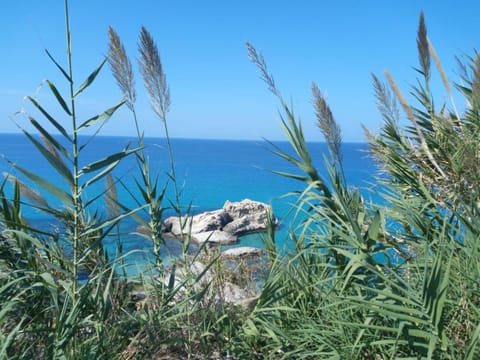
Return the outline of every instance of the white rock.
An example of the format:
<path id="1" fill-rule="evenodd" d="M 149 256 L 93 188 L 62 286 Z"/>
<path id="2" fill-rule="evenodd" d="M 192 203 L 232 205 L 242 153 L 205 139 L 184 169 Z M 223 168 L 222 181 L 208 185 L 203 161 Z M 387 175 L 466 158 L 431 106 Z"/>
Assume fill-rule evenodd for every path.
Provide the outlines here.
<path id="1" fill-rule="evenodd" d="M 229 282 L 225 282 L 222 291 L 223 289 L 223 302 L 232 304 L 236 305 L 240 305 L 244 300 L 248 298 L 248 293 L 243 289 L 237 285 L 234 284 Z"/>
<path id="2" fill-rule="evenodd" d="M 229 249 L 223 251 L 221 255 L 221 259 L 227 260 L 228 259 L 235 259 L 242 258 L 255 257 L 260 256 L 264 254 L 264 252 L 262 249 L 254 247 L 238 247 Z"/>
<path id="3" fill-rule="evenodd" d="M 222 209 L 218 210 L 205 212 L 197 215 L 192 216 L 187 219 L 184 217 L 180 218 L 177 216 L 167 218 L 164 222 L 165 227 L 172 233 L 179 236 L 181 232 L 194 234 L 202 232 L 211 231 L 224 228 L 222 227 L 232 220 L 227 213 Z"/>
<path id="4" fill-rule="evenodd" d="M 214 289 L 218 292 L 214 295 L 218 302 L 219 301 L 244 307 L 249 307 L 257 299 L 249 297 L 249 293 L 241 287 L 226 280 L 219 289 Z M 214 280 L 215 275 L 212 269 L 205 271 L 206 267 L 203 263 L 196 261 L 190 265 L 189 269 L 190 275 L 197 276 L 203 273 L 203 277 L 194 284 L 195 291 L 200 291 Z M 181 285 L 187 275 L 186 269 L 181 267 L 177 267 L 174 276 L 174 287 L 181 286 Z M 179 301 L 183 298 L 185 289 L 182 287 L 175 297 L 175 301 Z M 168 276 L 165 280 L 166 286 L 170 280 Z"/>
<path id="5" fill-rule="evenodd" d="M 223 208 L 233 220 L 225 225 L 223 230 L 232 234 L 239 235 L 256 232 L 263 231 L 266 229 L 267 215 L 268 211 L 272 211 L 269 205 L 259 202 L 246 199 L 239 202 L 232 202 L 228 201 L 224 204 Z"/>
<path id="6" fill-rule="evenodd" d="M 164 230 L 178 237 L 181 233 L 190 234 L 193 241 L 200 243 L 207 241 L 214 244 L 231 244 L 237 242 L 237 236 L 262 231 L 266 229 L 267 213 L 272 210 L 269 205 L 259 202 L 246 199 L 239 202 L 234 202 L 226 201 L 222 209 L 206 212 L 186 218 L 176 216 L 167 218 L 164 222 Z"/>
<path id="7" fill-rule="evenodd" d="M 197 233 L 191 235 L 191 240 L 196 243 L 201 244 L 207 242 L 218 245 L 229 245 L 234 244 L 238 241 L 238 237 L 224 231 L 218 230 L 208 231 Z"/>

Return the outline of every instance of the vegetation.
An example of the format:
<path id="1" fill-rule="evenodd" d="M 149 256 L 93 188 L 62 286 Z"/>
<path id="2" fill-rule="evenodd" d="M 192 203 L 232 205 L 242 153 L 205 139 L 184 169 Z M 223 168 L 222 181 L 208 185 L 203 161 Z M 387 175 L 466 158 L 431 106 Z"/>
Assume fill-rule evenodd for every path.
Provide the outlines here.
<path id="1" fill-rule="evenodd" d="M 278 174 L 299 180 L 302 190 L 295 193 L 298 220 L 290 235 L 296 247 L 291 254 L 277 253 L 273 219 L 264 238 L 267 255 L 266 277 L 257 298 L 248 306 L 236 306 L 216 297 L 227 280 L 217 253 L 201 248 L 192 255 L 189 249 L 188 223 L 184 221 L 182 256 L 168 269 L 160 253 L 165 244 L 161 227 L 164 210 L 172 208 L 179 217 L 188 212 L 188 206 L 183 206 L 169 139 L 167 117 L 170 100 L 168 86 L 156 45 L 146 29 L 141 29 L 139 47 L 141 72 L 155 114 L 164 125 L 171 167 L 164 173 L 152 174 L 144 149 L 143 135 L 135 109 L 136 94 L 132 66 L 116 31 L 109 29 L 110 54 L 79 87 L 73 78 L 68 5 L 65 0 L 67 47 L 66 67 L 46 52 L 66 81 L 66 93 L 48 81 L 50 91 L 70 121 L 69 130 L 34 98 L 28 98 L 43 121 L 28 117 L 41 137 L 22 130 L 64 183 L 60 186 L 15 163 L 11 165 L 28 181 L 34 182 L 44 193 L 33 192 L 24 181 L 8 173 L 0 186 L 0 358 L 25 359 L 101 359 L 176 358 L 276 359 L 479 359 L 480 315 L 480 225 L 478 179 L 480 116 L 480 57 L 477 53 L 462 68 L 461 84 L 455 85 L 468 106 L 461 114 L 453 101 L 452 90 L 431 43 L 421 14 L 417 41 L 420 61 L 418 85 L 411 91 L 418 105 L 409 105 L 389 73 L 385 73 L 388 86 L 373 76 L 375 93 L 384 124 L 378 136 L 367 131 L 371 151 L 385 173 L 380 179 L 384 190 L 382 204 L 368 204 L 359 191 L 347 185 L 343 170 L 340 129 L 325 98 L 316 85 L 312 85 L 313 104 L 320 129 L 330 149 L 326 162 L 329 177 L 323 178 L 312 162 L 300 122 L 279 91 L 262 55 L 248 43 L 248 52 L 269 89 L 280 101 L 281 124 L 293 151 L 286 153 L 272 144 L 272 150 L 296 168 L 296 172 Z M 120 106 L 126 106 L 132 113 L 138 140 L 135 148 L 128 147 L 84 166 L 83 154 L 92 139 L 78 136 L 87 128 L 101 129 Z M 153 241 L 155 261 L 148 275 L 134 281 L 125 275 L 119 223 L 128 216 L 139 220 L 142 232 Z M 107 61 L 124 96 L 117 104 L 81 123 L 76 115 L 77 97 L 90 87 Z M 138 167 L 136 207 L 129 210 L 118 197 L 116 187 L 124 184 L 112 171 L 127 156 L 136 156 Z M 21 215 L 24 207 L 33 207 L 54 217 L 60 225 L 52 229 L 36 229 Z M 430 87 L 432 58 L 452 104 L 435 107 Z M 102 244 L 107 237 L 119 238 L 117 255 L 107 254 Z M 410 124 L 401 127 L 397 101 Z M 174 187 L 174 199 L 165 199 L 167 185 Z M 104 198 L 108 212 L 103 214 L 97 206 Z M 55 199 L 62 206 L 52 205 L 43 194 Z M 99 182 L 106 182 L 106 190 L 97 191 Z M 246 285 L 252 271 L 244 268 Z M 138 289 L 145 293 L 147 298 L 140 302 Z M 203 265 L 201 271 L 194 271 L 200 258 Z M 51 127 L 62 137 L 51 136 Z"/>

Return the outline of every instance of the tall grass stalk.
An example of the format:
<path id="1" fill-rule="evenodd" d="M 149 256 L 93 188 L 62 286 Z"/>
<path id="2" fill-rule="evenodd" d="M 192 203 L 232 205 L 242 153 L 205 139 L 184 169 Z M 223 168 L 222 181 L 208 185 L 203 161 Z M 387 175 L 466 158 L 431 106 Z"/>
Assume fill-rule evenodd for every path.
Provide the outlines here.
<path id="1" fill-rule="evenodd" d="M 163 271 L 163 265 L 160 248 L 165 244 L 162 234 L 161 228 L 162 222 L 162 202 L 165 189 L 157 191 L 158 183 L 158 175 L 152 180 L 149 162 L 145 154 L 144 141 L 144 135 L 141 131 L 135 105 L 136 97 L 135 82 L 131 63 L 123 45 L 118 35 L 114 29 L 110 26 L 109 31 L 109 61 L 112 72 L 117 83 L 127 99 L 127 106 L 132 114 L 137 134 L 137 141 L 139 149 L 137 156 L 137 161 L 141 175 L 142 183 L 137 183 L 140 189 L 146 189 L 142 192 L 144 200 L 148 207 L 149 218 L 148 233 L 153 242 L 156 265 L 159 271 Z"/>
<path id="2" fill-rule="evenodd" d="M 64 97 L 56 85 L 47 80 L 47 85 L 58 105 L 70 121 L 70 132 L 33 97 L 26 97 L 46 124 L 56 129 L 60 134 L 60 138 L 53 136 L 41 122 L 29 115 L 28 119 L 41 136 L 42 141 L 19 125 L 24 134 L 64 183 L 59 186 L 16 163 L 9 162 L 17 171 L 48 194 L 60 204 L 60 208 L 50 205 L 43 196 L 37 196 L 11 174 L 6 174 L 6 178 L 14 182 L 15 196 L 11 201 L 2 193 L 2 249 L 11 260 L 3 271 L 9 275 L 3 278 L 1 296 L 5 304 L 15 304 L 23 310 L 25 315 L 20 319 L 21 329 L 10 340 L 5 351 L 20 358 L 42 357 L 47 358 L 73 358 L 83 353 L 98 353 L 99 358 L 106 354 L 108 340 L 105 336 L 108 325 L 119 313 L 111 308 L 111 304 L 118 301 L 115 297 L 122 292 L 112 292 L 112 283 L 117 290 L 125 286 L 125 282 L 116 276 L 114 263 L 109 260 L 102 243 L 119 221 L 135 212 L 128 210 L 106 220 L 94 209 L 96 200 L 104 194 L 93 194 L 92 184 L 105 179 L 126 156 L 135 153 L 136 149 L 125 149 L 80 167 L 82 154 L 91 140 L 81 144 L 80 133 L 92 126 L 103 127 L 124 101 L 80 123 L 77 117 L 76 106 L 77 99 L 94 81 L 104 64 L 106 59 L 77 88 L 74 81 L 68 1 L 65 1 L 66 53 L 66 68 L 46 50 L 47 55 L 67 82 L 68 96 Z M 20 198 L 21 193 L 33 200 L 33 206 L 62 223 L 58 230 L 43 229 L 38 230 L 28 225 L 20 215 L 23 202 Z M 10 311 L 9 317 L 2 319 L 2 333 L 16 318 L 16 311 Z M 86 280 L 81 280 L 81 274 L 86 274 Z"/>
<path id="3" fill-rule="evenodd" d="M 161 174 L 151 174 L 149 162 L 145 154 L 143 138 L 135 108 L 135 95 L 134 80 L 131 63 L 119 36 L 113 28 L 109 28 L 109 61 L 111 69 L 119 87 L 127 98 L 127 104 L 132 114 L 137 132 L 138 144 L 140 149 L 137 156 L 137 160 L 141 175 L 141 181 L 137 181 L 138 187 L 149 210 L 149 221 L 147 234 L 153 241 L 157 270 L 160 276 L 160 285 L 156 279 L 151 279 L 152 283 L 159 285 L 154 287 L 155 296 L 159 299 L 170 299 L 175 294 L 183 296 L 185 300 L 176 303 L 177 312 L 174 317 L 170 312 L 163 313 L 165 324 L 173 316 L 172 322 L 177 323 L 181 331 L 181 343 L 186 349 L 188 356 L 192 354 L 195 343 L 198 339 L 193 321 L 195 311 L 201 306 L 206 290 L 202 283 L 205 272 L 198 274 L 191 270 L 197 265 L 196 260 L 205 247 L 200 247 L 192 257 L 189 253 L 190 238 L 188 220 L 189 208 L 182 205 L 181 191 L 178 185 L 172 146 L 169 131 L 167 117 L 171 102 L 169 88 L 157 46 L 149 31 L 142 26 L 138 48 L 140 56 L 138 63 L 143 80 L 154 114 L 162 122 L 170 166 L 164 184 L 160 183 Z M 161 247 L 166 247 L 163 237 L 162 220 L 163 212 L 170 207 L 178 217 L 180 224 L 180 240 L 182 244 L 182 251 L 179 266 L 183 274 L 180 282 L 174 265 L 169 275 L 163 265 Z M 168 184 L 173 187 L 173 199 L 164 199 Z M 158 323 L 157 314 L 150 319 L 149 323 Z M 215 260 L 205 266 L 210 268 Z M 164 200 L 168 200 L 168 204 L 164 204 Z M 160 184 L 163 188 L 158 191 Z M 152 284 L 145 284 L 147 288 Z"/>

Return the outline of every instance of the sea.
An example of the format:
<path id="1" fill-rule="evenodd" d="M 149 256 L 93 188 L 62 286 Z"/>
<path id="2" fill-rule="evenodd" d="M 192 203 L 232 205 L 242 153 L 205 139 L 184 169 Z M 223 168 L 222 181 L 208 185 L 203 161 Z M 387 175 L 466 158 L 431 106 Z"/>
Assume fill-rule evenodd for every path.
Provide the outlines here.
<path id="1" fill-rule="evenodd" d="M 222 208 L 226 201 L 239 201 L 246 199 L 264 202 L 271 205 L 279 223 L 276 233 L 277 248 L 288 251 L 292 246 L 288 233 L 295 224 L 291 212 L 296 200 L 296 195 L 287 195 L 305 189 L 306 183 L 279 175 L 274 172 L 302 174 L 295 166 L 273 152 L 277 149 L 293 155 L 293 151 L 288 142 L 277 141 L 271 143 L 265 140 L 212 140 L 171 138 L 171 143 L 178 188 L 182 191 L 180 201 L 183 209 L 189 208 L 192 214 Z M 27 185 L 43 194 L 51 206 L 62 207 L 62 203 L 47 194 L 37 185 L 28 180 L 11 163 L 17 164 L 67 190 L 62 178 L 58 175 L 26 136 L 22 134 L 0 134 L 0 169 L 2 174 L 10 173 L 23 180 Z M 379 170 L 368 153 L 368 146 L 364 143 L 343 143 L 342 147 L 345 176 L 349 185 L 358 188 L 367 199 L 377 197 L 374 183 Z M 151 241 L 135 232 L 139 224 L 132 217 L 121 223 L 120 236 L 107 239 L 105 244 L 111 254 L 115 252 L 118 240 L 122 243 L 123 251 L 128 253 L 129 272 L 136 273 L 153 261 Z M 175 214 L 169 204 L 175 198 L 172 186 L 170 164 L 166 140 L 162 138 L 144 138 L 145 152 L 152 173 L 158 176 L 159 189 L 166 186 L 164 218 Z M 127 148 L 134 149 L 137 145 L 136 138 L 109 136 L 83 137 L 79 141 L 86 145 L 79 154 L 81 167 Z M 117 183 L 118 198 L 125 208 L 135 208 L 141 200 L 136 181 L 140 181 L 140 174 L 135 156 L 131 155 L 122 160 L 113 173 Z M 320 175 L 327 179 L 328 149 L 326 143 L 312 142 L 307 144 L 312 158 Z M 47 230 L 58 225 L 52 217 L 36 209 L 24 206 L 22 214 L 33 226 Z M 87 200 L 93 199 L 93 210 L 101 214 L 106 212 L 104 197 L 99 196 L 106 188 L 105 182 L 99 181 L 92 185 L 92 189 L 86 193 Z M 238 243 L 232 246 L 252 246 L 263 247 L 262 233 L 241 236 Z M 165 250 L 165 257 L 174 257 L 181 249 L 179 241 L 170 239 Z M 12 195 L 11 186 L 6 183 L 6 193 Z M 61 137 L 56 137 L 60 142 L 64 142 Z"/>

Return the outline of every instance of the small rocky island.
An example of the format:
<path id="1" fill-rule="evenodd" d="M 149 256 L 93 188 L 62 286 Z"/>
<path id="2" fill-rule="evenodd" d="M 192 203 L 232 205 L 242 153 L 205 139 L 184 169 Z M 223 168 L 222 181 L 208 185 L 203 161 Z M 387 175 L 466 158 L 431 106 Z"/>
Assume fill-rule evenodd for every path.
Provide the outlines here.
<path id="1" fill-rule="evenodd" d="M 179 237 L 182 234 L 190 234 L 192 242 L 199 244 L 207 243 L 213 245 L 228 245 L 237 243 L 239 236 L 257 232 L 265 231 L 268 217 L 268 212 L 271 212 L 271 206 L 261 202 L 245 199 L 239 202 L 234 202 L 226 201 L 223 208 L 217 210 L 209 211 L 192 216 L 182 218 L 175 216 L 167 218 L 164 222 L 164 227 L 165 231 L 175 237 Z M 275 224 L 278 220 L 273 216 Z"/>
<path id="2" fill-rule="evenodd" d="M 222 250 L 218 259 L 221 263 L 221 274 L 217 273 L 218 267 L 206 268 L 211 259 L 200 257 L 188 266 L 188 270 L 183 266 L 173 268 L 176 285 L 180 284 L 188 273 L 203 277 L 196 286 L 204 286 L 208 284 L 215 284 L 210 287 L 210 295 L 214 297 L 216 301 L 220 301 L 244 307 L 254 306 L 258 298 L 258 279 L 262 277 L 261 273 L 264 266 L 264 252 L 261 248 L 246 246 L 241 246 Z M 177 238 L 184 234 L 189 234 L 191 241 L 198 244 L 213 245 L 228 245 L 237 244 L 239 236 L 259 232 L 265 231 L 269 215 L 272 211 L 271 206 L 260 202 L 245 199 L 239 202 L 226 201 L 222 209 L 204 212 L 196 215 L 183 217 L 174 216 L 167 218 L 164 222 L 164 231 L 172 236 Z M 219 278 L 224 280 L 220 283 L 214 282 Z M 272 213 L 274 224 L 278 221 Z"/>

